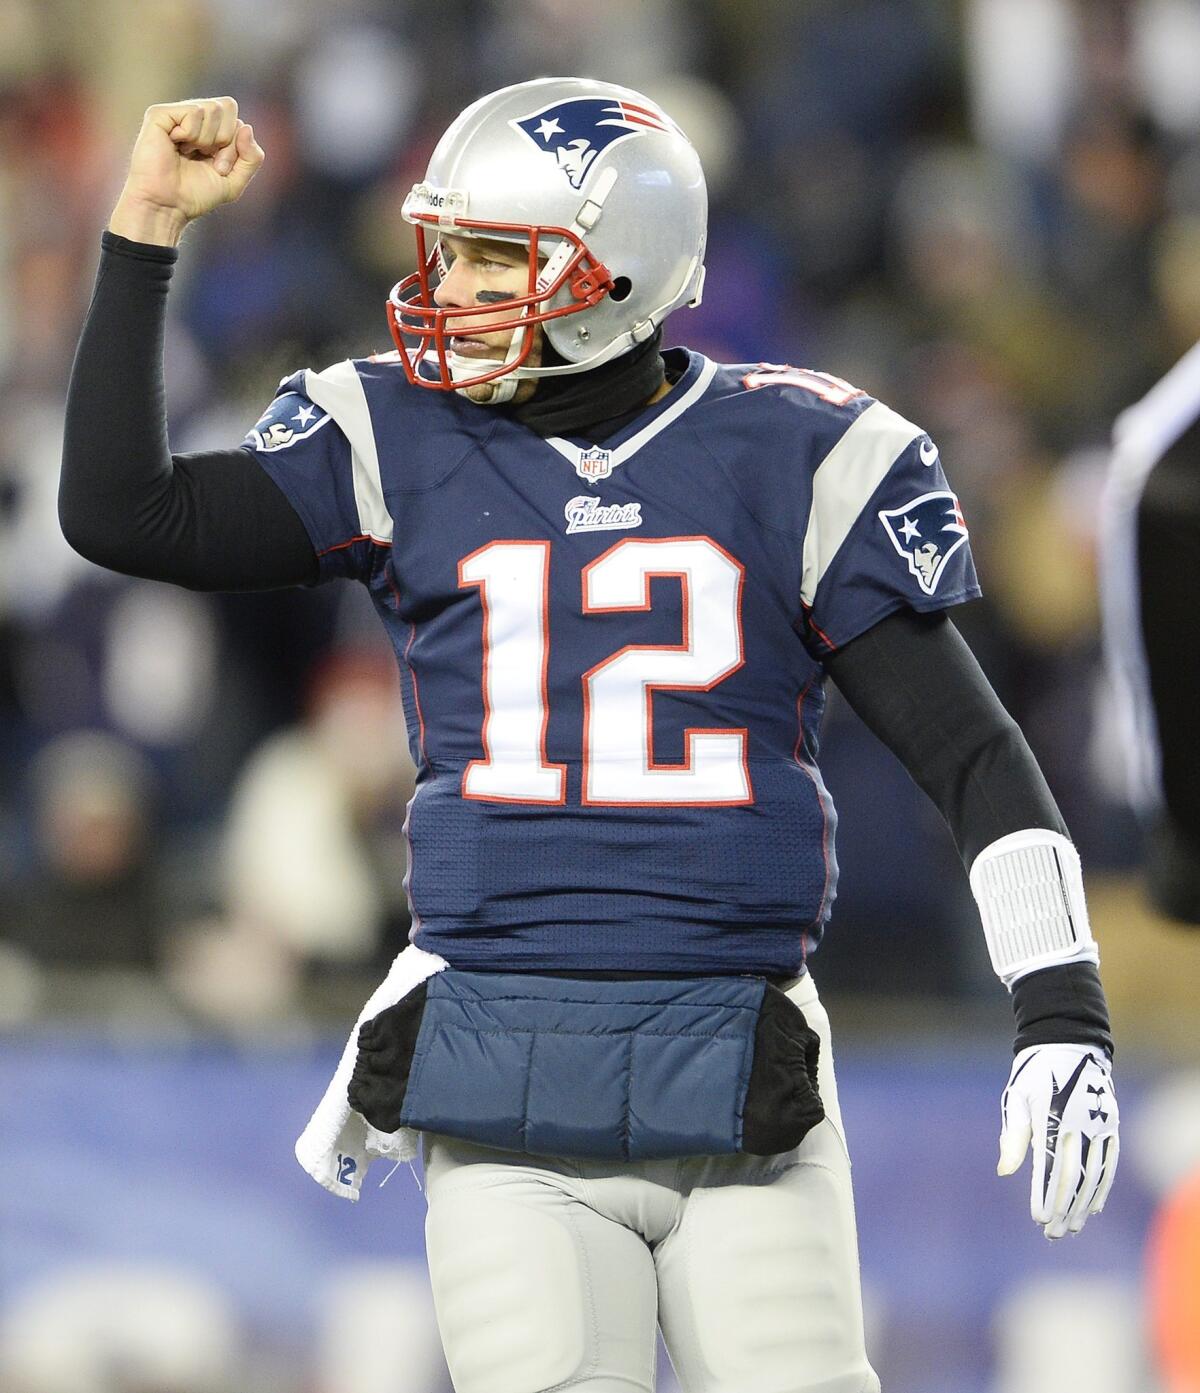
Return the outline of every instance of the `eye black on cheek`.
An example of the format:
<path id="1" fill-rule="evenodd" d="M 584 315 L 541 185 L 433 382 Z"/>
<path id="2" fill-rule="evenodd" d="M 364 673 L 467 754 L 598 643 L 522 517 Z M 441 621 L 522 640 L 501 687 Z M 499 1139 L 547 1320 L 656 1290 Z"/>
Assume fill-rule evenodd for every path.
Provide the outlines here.
<path id="1" fill-rule="evenodd" d="M 476 301 L 481 304 L 493 304 L 502 303 L 513 298 L 510 293 L 499 291 L 481 290 L 476 292 Z"/>

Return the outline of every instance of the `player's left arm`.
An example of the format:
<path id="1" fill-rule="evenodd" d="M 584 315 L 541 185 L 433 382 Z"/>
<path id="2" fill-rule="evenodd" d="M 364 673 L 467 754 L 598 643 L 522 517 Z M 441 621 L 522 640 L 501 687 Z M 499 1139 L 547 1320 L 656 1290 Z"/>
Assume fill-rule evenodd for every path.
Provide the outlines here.
<path id="1" fill-rule="evenodd" d="M 1004 709 L 966 644 L 943 611 L 921 614 L 902 607 L 825 658 L 827 670 L 852 707 L 900 760 L 945 817 L 968 870 L 994 968 L 1011 992 L 1016 1019 L 1015 1059 L 1003 1097 L 999 1175 L 1017 1171 L 1032 1140 L 1031 1214 L 1051 1239 L 1079 1231 L 1089 1215 L 1102 1210 L 1116 1171 L 1118 1114 L 1111 1076 L 1113 1042 L 1084 895 L 1079 858 L 1044 778 L 1017 725 Z"/>

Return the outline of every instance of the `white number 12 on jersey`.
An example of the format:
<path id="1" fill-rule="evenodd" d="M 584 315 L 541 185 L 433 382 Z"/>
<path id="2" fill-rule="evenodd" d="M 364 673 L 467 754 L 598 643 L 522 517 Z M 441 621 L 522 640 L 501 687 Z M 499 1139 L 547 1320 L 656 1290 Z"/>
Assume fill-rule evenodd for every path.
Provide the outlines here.
<path id="1" fill-rule="evenodd" d="M 732 805 L 753 802 L 746 755 L 747 729 L 686 728 L 684 763 L 664 766 L 653 759 L 653 691 L 708 691 L 739 668 L 744 661 L 741 614 L 744 567 L 708 537 L 623 539 L 582 570 L 582 613 L 650 610 L 650 578 L 677 577 L 682 590 L 683 638 L 678 645 L 627 645 L 583 674 L 583 803 L 604 805 Z M 494 801 L 564 803 L 567 768 L 546 758 L 549 542 L 497 541 L 467 556 L 459 564 L 459 586 L 479 586 L 483 608 L 484 759 L 472 761 L 463 773 L 463 796 Z"/>

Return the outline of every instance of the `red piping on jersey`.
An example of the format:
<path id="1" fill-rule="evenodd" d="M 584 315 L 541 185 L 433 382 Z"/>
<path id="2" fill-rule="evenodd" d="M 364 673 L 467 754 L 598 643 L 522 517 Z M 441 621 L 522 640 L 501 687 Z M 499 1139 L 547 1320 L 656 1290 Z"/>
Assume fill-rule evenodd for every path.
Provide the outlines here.
<path id="1" fill-rule="evenodd" d="M 804 737 L 803 718 L 803 706 L 806 695 L 811 688 L 814 679 L 810 678 L 801 690 L 797 700 L 798 734 L 793 756 L 799 768 L 812 780 L 822 817 L 822 850 L 825 873 L 820 905 L 819 914 L 823 914 L 826 907 L 830 881 L 829 836 L 829 826 L 825 803 L 821 793 L 816 775 L 801 756 L 801 751 Z M 806 962 L 807 954 L 807 936 L 802 936 L 802 958 Z"/>
<path id="2" fill-rule="evenodd" d="M 392 542 L 379 539 L 367 534 L 360 534 L 349 539 L 330 546 L 316 553 L 318 558 L 322 557 L 335 551 L 349 547 L 363 541 L 369 541 L 375 546 L 388 548 L 392 547 Z"/>
<path id="3" fill-rule="evenodd" d="M 425 747 L 425 730 L 419 695 L 418 681 L 409 657 L 409 652 L 415 637 L 415 622 L 409 619 L 410 635 L 403 652 L 403 661 L 408 670 L 413 692 L 414 701 L 419 727 L 419 744 L 422 760 L 428 768 L 429 762 Z M 393 599 L 397 617 L 401 617 L 400 612 L 400 596 L 394 578 L 390 563 L 385 569 L 385 574 Z"/>
<path id="4" fill-rule="evenodd" d="M 837 652 L 838 646 L 815 623 L 812 619 L 811 614 L 811 609 L 807 606 L 802 606 L 804 613 L 804 619 L 808 626 L 828 647 L 831 652 Z"/>

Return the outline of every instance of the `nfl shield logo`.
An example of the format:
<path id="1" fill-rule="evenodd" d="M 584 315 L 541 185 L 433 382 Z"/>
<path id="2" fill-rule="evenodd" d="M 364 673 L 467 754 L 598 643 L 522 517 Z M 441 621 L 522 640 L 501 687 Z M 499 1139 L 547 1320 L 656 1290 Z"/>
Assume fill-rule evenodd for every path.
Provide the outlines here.
<path id="1" fill-rule="evenodd" d="M 612 472 L 611 451 L 598 447 L 594 447 L 580 451 L 574 468 L 580 477 L 590 482 L 608 477 Z"/>

